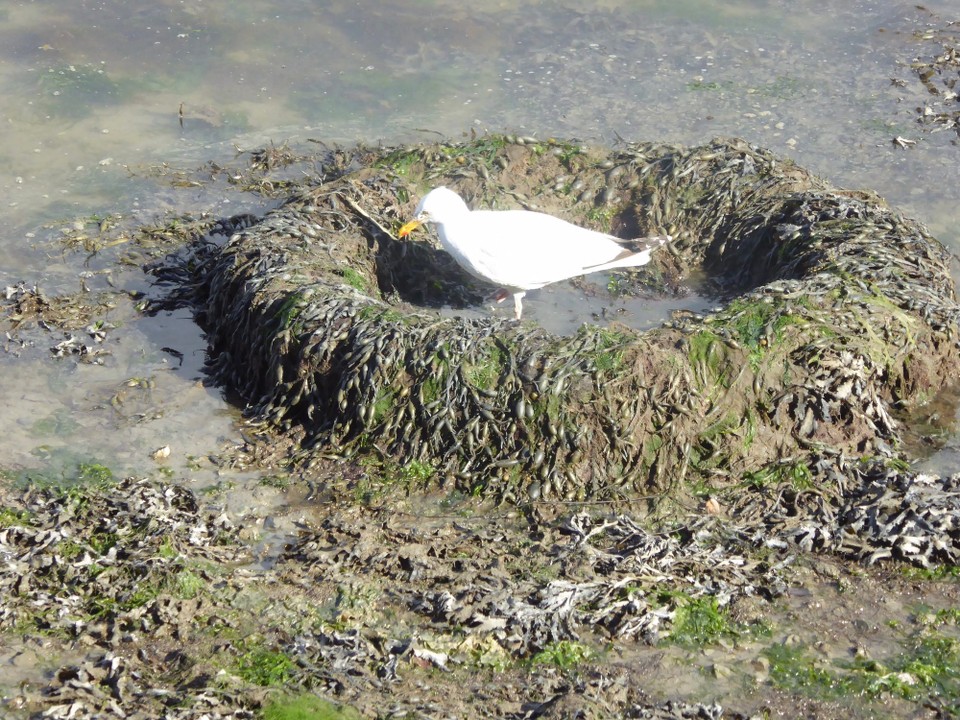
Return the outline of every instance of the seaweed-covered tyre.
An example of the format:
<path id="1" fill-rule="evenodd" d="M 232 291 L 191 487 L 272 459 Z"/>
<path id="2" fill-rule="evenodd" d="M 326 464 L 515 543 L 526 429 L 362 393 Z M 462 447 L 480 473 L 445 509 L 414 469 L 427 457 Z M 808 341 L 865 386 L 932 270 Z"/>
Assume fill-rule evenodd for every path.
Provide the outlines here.
<path id="1" fill-rule="evenodd" d="M 412 461 L 471 490 L 484 489 L 505 500 L 602 499 L 666 492 L 683 484 L 814 482 L 844 457 L 896 457 L 902 440 L 893 414 L 929 400 L 960 368 L 957 338 L 958 311 L 945 248 L 922 227 L 870 193 L 839 190 L 789 161 L 740 140 L 718 140 L 696 148 L 640 142 L 615 151 L 597 151 L 555 141 L 532 144 L 489 136 L 472 142 L 380 150 L 357 149 L 349 166 L 234 235 L 205 265 L 204 315 L 218 376 L 245 398 L 255 416 L 303 435 L 301 459 L 376 453 L 408 466 Z M 677 240 L 652 266 L 652 272 L 703 272 L 718 294 L 720 309 L 706 317 L 686 316 L 647 332 L 585 324 L 573 337 L 554 336 L 531 323 L 438 317 L 434 307 L 476 303 L 481 293 L 446 254 L 425 241 L 399 240 L 393 235 L 425 189 L 442 184 L 455 188 L 476 207 L 534 207 L 626 237 L 669 232 Z"/>

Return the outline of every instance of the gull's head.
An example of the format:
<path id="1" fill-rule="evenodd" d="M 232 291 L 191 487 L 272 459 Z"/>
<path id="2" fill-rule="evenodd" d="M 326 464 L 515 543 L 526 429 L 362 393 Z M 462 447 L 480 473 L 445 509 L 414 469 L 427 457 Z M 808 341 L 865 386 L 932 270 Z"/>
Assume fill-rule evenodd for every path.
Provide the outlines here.
<path id="1" fill-rule="evenodd" d="M 437 187 L 423 197 L 415 210 L 414 219 L 402 226 L 397 235 L 402 238 L 407 236 L 413 230 L 421 225 L 428 223 L 443 223 L 470 211 L 467 205 L 457 193 L 445 187 Z"/>

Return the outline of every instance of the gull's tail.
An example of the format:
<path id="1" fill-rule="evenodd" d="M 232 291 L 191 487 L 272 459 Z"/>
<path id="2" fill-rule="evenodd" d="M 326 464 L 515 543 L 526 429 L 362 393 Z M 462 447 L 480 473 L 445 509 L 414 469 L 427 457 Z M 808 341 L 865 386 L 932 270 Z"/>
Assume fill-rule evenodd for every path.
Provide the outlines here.
<path id="1" fill-rule="evenodd" d="M 654 235 L 627 242 L 619 241 L 624 246 L 624 250 L 614 259 L 605 263 L 585 268 L 586 273 L 604 270 L 642 266 L 650 263 L 652 251 L 673 240 L 671 235 Z"/>

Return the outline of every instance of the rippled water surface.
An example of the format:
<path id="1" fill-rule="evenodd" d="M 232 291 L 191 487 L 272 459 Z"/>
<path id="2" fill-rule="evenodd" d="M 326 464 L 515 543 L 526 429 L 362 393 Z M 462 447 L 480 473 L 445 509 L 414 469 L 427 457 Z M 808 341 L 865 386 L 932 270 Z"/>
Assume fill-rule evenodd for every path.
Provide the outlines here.
<path id="1" fill-rule="evenodd" d="M 949 17 L 950 2 L 929 3 L 926 9 L 890 0 L 700 1 L 687 0 L 580 3 L 303 3 L 223 0 L 67 3 L 50 1 L 0 2 L 0 89 L 4 130 L 0 158 L 4 219 L 0 231 L 0 270 L 5 286 L 21 281 L 58 293 L 115 286 L 143 290 L 148 282 L 137 269 L 110 269 L 110 260 L 63 247 L 64 227 L 117 214 L 148 222 L 170 211 L 232 215 L 242 209 L 263 210 L 258 197 L 171 185 L 155 169 L 197 167 L 208 161 L 229 162 L 239 150 L 277 143 L 432 140 L 477 131 L 509 131 L 611 144 L 623 139 L 698 143 L 719 135 L 736 135 L 772 149 L 842 186 L 871 188 L 921 220 L 950 248 L 960 249 L 956 219 L 960 170 L 956 133 L 922 133 L 915 121 L 924 92 L 908 64 L 933 50 L 916 33 Z M 78 364 L 74 357 L 54 358 L 47 348 L 6 345 L 0 359 L 1 455 L 6 469 L 53 468 L 95 459 L 119 471 L 155 472 L 154 450 L 168 445 L 167 473 L 208 484 L 221 478 L 204 457 L 238 436 L 239 411 L 202 384 L 203 336 L 184 314 L 142 319 L 131 302 L 111 309 L 109 319 L 133 331 L 108 336 L 103 365 Z M 529 295 L 529 317 L 553 328 L 573 326 L 625 308 L 578 288 L 559 286 Z M 941 472 L 958 470 L 956 441 L 929 463 Z M 659 322 L 671 308 L 656 306 L 651 317 Z"/>

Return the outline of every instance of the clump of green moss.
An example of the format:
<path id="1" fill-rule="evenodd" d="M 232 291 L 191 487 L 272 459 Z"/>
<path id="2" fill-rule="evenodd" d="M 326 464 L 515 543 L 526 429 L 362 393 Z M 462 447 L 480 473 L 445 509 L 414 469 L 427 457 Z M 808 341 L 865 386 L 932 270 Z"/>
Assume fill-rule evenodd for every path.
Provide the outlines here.
<path id="1" fill-rule="evenodd" d="M 563 669 L 574 667 L 590 660 L 595 657 L 594 651 L 584 644 L 573 641 L 562 640 L 549 645 L 529 659 L 531 665 L 551 665 Z"/>
<path id="2" fill-rule="evenodd" d="M 684 597 L 678 605 L 670 632 L 669 641 L 675 644 L 686 646 L 701 646 L 715 643 L 724 638 L 733 637 L 739 634 L 738 630 L 729 620 L 726 610 L 720 607 L 716 598 L 711 596 L 696 598 Z"/>
<path id="3" fill-rule="evenodd" d="M 296 664 L 288 655 L 281 651 L 260 645 L 253 645 L 237 658 L 234 669 L 237 675 L 248 682 L 264 687 L 281 685 L 291 679 L 296 668 Z"/>

